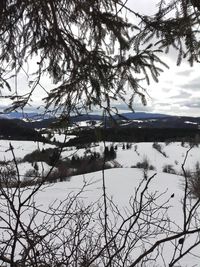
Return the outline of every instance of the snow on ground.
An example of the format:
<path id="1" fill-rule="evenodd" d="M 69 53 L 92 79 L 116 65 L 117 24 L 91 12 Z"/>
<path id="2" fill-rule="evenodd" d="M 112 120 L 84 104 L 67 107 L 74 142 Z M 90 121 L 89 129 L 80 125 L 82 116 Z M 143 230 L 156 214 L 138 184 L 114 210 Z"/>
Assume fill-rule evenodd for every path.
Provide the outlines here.
<path id="1" fill-rule="evenodd" d="M 183 147 L 180 142 L 174 142 L 167 145 L 164 143 L 158 143 L 162 146 L 162 151 L 166 153 L 166 157 L 155 149 L 152 142 L 146 143 L 132 143 L 130 149 L 126 149 L 126 143 L 125 145 L 125 149 L 123 149 L 123 143 L 119 143 L 105 142 L 105 144 L 101 142 L 99 143 L 94 143 L 86 148 L 77 149 L 76 147 L 64 147 L 61 155 L 63 159 L 70 158 L 74 155 L 78 155 L 79 157 L 83 157 L 90 154 L 90 152 L 99 152 L 102 156 L 105 146 L 111 147 L 109 146 L 117 146 L 116 155 L 117 153 L 116 161 L 119 165 L 125 167 L 123 168 L 134 167 L 138 162 L 142 162 L 146 158 L 149 162 L 149 164 L 153 166 L 157 172 L 162 172 L 164 166 L 171 165 L 177 173 L 181 173 L 181 167 L 189 147 L 188 143 Z M 48 144 L 44 144 L 39 142 L 25 141 L 20 141 L 0 140 L 0 161 L 7 160 L 12 160 L 13 156 L 9 148 L 11 144 L 14 149 L 14 153 L 16 158 L 23 158 L 27 154 L 31 153 L 35 150 L 40 149 L 54 148 L 55 146 Z M 194 170 L 195 164 L 199 161 L 200 147 L 195 147 L 191 149 L 188 155 L 187 160 L 185 165 L 185 169 Z M 61 141 L 65 138 L 65 135 L 56 134 L 56 140 Z M 75 136 L 68 136 L 67 139 L 73 138 Z"/>
<path id="2" fill-rule="evenodd" d="M 79 197 L 87 204 L 94 202 L 103 194 L 102 187 L 102 172 L 89 173 L 90 174 L 75 176 L 71 178 L 70 182 L 57 183 L 52 186 L 45 189 L 39 193 L 36 200 L 38 205 L 39 204 L 47 207 L 49 203 L 54 202 L 56 199 L 61 200 L 65 199 L 67 194 L 71 192 L 77 193 L 82 187 L 86 181 L 90 183 L 85 192 Z M 135 190 L 142 178 L 142 173 L 139 169 L 127 168 L 125 171 L 122 167 L 117 169 L 105 170 L 106 188 L 108 196 L 112 197 L 113 201 L 117 204 L 120 210 L 123 210 L 124 208 L 129 206 L 129 200 L 134 194 Z M 178 176 L 169 174 L 158 174 L 152 181 L 149 187 L 149 192 L 153 192 L 158 191 L 159 193 L 166 192 L 162 198 L 166 200 L 170 199 L 169 204 L 171 207 L 168 214 L 171 220 L 176 222 L 180 227 L 183 223 L 183 212 L 181 204 L 181 200 L 183 196 L 182 183 L 182 178 Z M 179 266 L 183 267 L 194 266 L 200 266 L 199 259 L 192 254 L 189 254 L 181 260 Z M 164 252 L 164 257 L 167 262 L 172 258 L 173 245 L 167 242 L 167 246 Z M 156 261 L 157 266 L 163 266 L 162 261 Z M 154 240 L 150 240 L 153 244 L 156 240 L 156 236 Z M 148 175 L 152 175 L 154 172 L 150 171 Z M 170 197 L 174 192 L 174 197 L 170 198 Z M 194 252 L 199 253 L 198 249 Z"/>
<path id="3" fill-rule="evenodd" d="M 23 158 L 25 155 L 30 153 L 38 149 L 40 150 L 50 148 L 54 148 L 55 146 L 48 144 L 44 144 L 40 142 L 26 141 L 22 141 L 4 140 L 0 140 L 0 161 L 2 161 L 6 160 L 6 161 L 14 159 L 10 149 L 10 143 L 14 149 L 13 151 L 16 158 Z"/>
<path id="4" fill-rule="evenodd" d="M 149 164 L 153 166 L 157 172 L 163 172 L 163 167 L 167 165 L 171 165 L 178 175 L 182 172 L 181 168 L 185 158 L 186 154 L 189 149 L 189 145 L 187 144 L 183 147 L 180 142 L 174 142 L 167 145 L 164 143 L 159 143 L 163 151 L 166 155 L 166 157 L 154 148 L 152 142 L 146 143 L 132 143 L 130 149 L 126 149 L 126 143 L 125 145 L 125 149 L 123 149 L 123 143 L 101 142 L 99 143 L 94 143 L 89 146 L 85 148 L 78 149 L 75 147 L 64 147 L 61 156 L 63 159 L 70 158 L 74 155 L 78 155 L 79 157 L 83 157 L 92 153 L 97 152 L 103 155 L 104 147 L 106 146 L 110 147 L 112 145 L 117 148 L 116 153 L 117 156 L 115 160 L 117 166 L 121 166 L 125 168 L 134 167 L 140 162 L 140 163 L 146 159 L 148 160 Z M 44 144 L 39 142 L 25 141 L 20 141 L 0 140 L 0 161 L 8 160 L 12 160 L 13 156 L 10 149 L 10 143 L 14 149 L 13 151 L 16 158 L 21 158 L 22 160 L 24 156 L 38 149 L 40 150 L 50 148 L 54 148 L 55 146 L 48 144 Z M 195 169 L 195 164 L 199 161 L 200 147 L 193 147 L 189 152 L 185 166 L 185 169 L 192 171 Z M 57 140 L 62 141 L 65 137 L 65 135 L 56 135 Z M 27 163 L 24 163 L 21 168 L 22 172 L 27 172 L 23 169 L 29 169 L 30 166 L 25 167 Z M 73 136 L 69 136 L 68 139 L 73 138 Z M 45 164 L 45 171 L 47 167 Z"/>
<path id="5" fill-rule="evenodd" d="M 50 139 L 52 141 L 54 141 L 62 143 L 67 142 L 71 139 L 75 138 L 77 136 L 73 135 L 69 135 L 61 134 L 54 133 L 54 135 L 53 133 Z M 44 134 L 43 136 L 48 139 L 49 137 L 49 135 L 48 134 Z"/>
<path id="6" fill-rule="evenodd" d="M 100 126 L 102 123 L 102 121 L 93 121 L 87 120 L 89 121 L 82 121 L 73 123 L 77 126 L 75 127 L 81 127 L 85 128 L 88 127 L 93 128 L 91 127 L 95 125 L 95 127 Z"/>
<path id="7" fill-rule="evenodd" d="M 33 164 L 26 162 L 21 162 L 23 163 L 19 163 L 18 166 L 20 176 L 23 180 L 23 178 L 27 178 L 26 175 L 27 172 L 35 170 Z M 44 176 L 52 167 L 47 164 L 44 162 L 37 162 L 38 172 L 41 176 Z"/>
<path id="8" fill-rule="evenodd" d="M 138 162 L 142 162 L 146 158 L 152 166 L 153 165 L 158 172 L 162 172 L 164 165 L 172 165 L 176 172 L 181 172 L 181 167 L 187 152 L 189 148 L 188 146 L 182 148 L 181 143 L 177 142 L 175 143 L 171 143 L 166 146 L 165 143 L 158 143 L 161 145 L 163 152 L 165 152 L 167 157 L 166 157 L 151 146 L 154 143 L 138 143 L 132 144 L 132 148 L 127 150 L 128 149 L 123 149 L 119 145 L 117 152 L 117 157 L 116 159 L 122 166 L 127 167 L 135 166 Z M 190 152 L 186 161 L 185 168 L 190 170 L 194 169 L 196 163 L 199 159 L 200 148 L 194 147 Z"/>
<path id="9" fill-rule="evenodd" d="M 133 143 L 131 149 L 123 149 L 123 143 L 112 143 L 115 147 L 117 144 L 117 156 L 116 161 L 125 168 L 110 169 L 105 171 L 106 189 L 109 196 L 112 196 L 116 204 L 122 209 L 128 206 L 130 197 L 134 195 L 135 189 L 143 176 L 143 171 L 136 168 L 129 168 L 140 162 L 146 157 L 156 170 L 147 172 L 149 176 L 156 172 L 158 173 L 148 189 L 151 191 L 166 192 L 164 196 L 167 200 L 174 193 L 175 197 L 170 199 L 170 203 L 171 207 L 169 213 L 170 219 L 181 226 L 183 222 L 183 214 L 181 204 L 181 200 L 183 196 L 183 190 L 182 185 L 183 181 L 183 177 L 177 175 L 167 174 L 162 172 L 163 165 L 171 164 L 177 172 L 181 172 L 181 165 L 190 146 L 182 147 L 180 142 L 167 144 L 162 143 L 158 143 L 162 146 L 162 150 L 166 153 L 167 157 L 164 157 L 162 154 L 152 147 L 152 143 Z M 68 182 L 57 183 L 52 186 L 43 189 L 35 198 L 38 205 L 43 205 L 44 209 L 51 203 L 57 200 L 62 200 L 66 198 L 67 194 L 71 192 L 75 193 L 82 187 L 85 181 L 89 182 L 90 186 L 86 190 L 81 197 L 87 203 L 95 202 L 102 194 L 102 172 L 89 173 L 91 174 L 75 176 Z M 22 141 L 12 141 L 0 140 L 0 160 L 12 160 L 12 154 L 9 150 L 9 142 L 14 147 L 14 151 L 16 158 L 22 158 L 27 154 L 37 149 L 47 148 L 55 146 L 36 142 Z M 186 168 L 193 169 L 196 163 L 199 159 L 200 148 L 196 147 L 189 152 L 186 164 Z M 191 254 L 184 258 L 180 265 L 181 267 L 192 266 L 200 266 L 199 259 Z M 67 157 L 71 157 L 75 153 L 82 157 L 85 153 L 85 149 L 77 149 L 73 148 L 64 148 L 62 154 L 62 158 Z M 34 168 L 28 163 L 19 163 L 19 172 L 24 175 L 28 169 Z M 104 149 L 104 143 L 100 143 L 88 148 L 92 151 L 103 153 Z M 39 171 L 48 170 L 49 166 L 44 163 L 38 163 Z M 111 146 L 112 142 L 106 142 L 106 146 Z M 169 257 L 170 248 L 166 257 Z"/>
<path id="10" fill-rule="evenodd" d="M 186 154 L 189 149 L 189 145 L 181 146 L 181 142 L 174 142 L 167 145 L 164 143 L 158 143 L 162 146 L 162 151 L 166 153 L 166 157 L 151 146 L 154 144 L 152 142 L 146 143 L 132 143 L 130 149 L 123 149 L 123 143 L 119 143 L 105 142 L 105 144 L 101 142 L 97 144 L 93 144 L 89 147 L 87 147 L 87 151 L 91 149 L 91 152 L 98 152 L 102 154 L 105 146 L 118 146 L 116 151 L 117 155 L 116 160 L 119 164 L 126 168 L 135 166 L 138 162 L 142 162 L 146 158 L 150 164 L 154 166 L 157 172 L 163 172 L 163 167 L 167 165 L 171 165 L 177 173 L 181 172 L 182 165 L 185 158 Z M 193 170 L 195 168 L 195 164 L 200 160 L 199 156 L 200 152 L 200 147 L 195 147 L 189 152 L 185 166 L 185 169 Z M 83 157 L 86 153 L 86 148 L 78 149 L 74 148 L 64 148 L 62 153 L 62 157 L 65 158 L 67 157 L 70 158 L 75 154 L 79 156 L 79 157 Z"/>

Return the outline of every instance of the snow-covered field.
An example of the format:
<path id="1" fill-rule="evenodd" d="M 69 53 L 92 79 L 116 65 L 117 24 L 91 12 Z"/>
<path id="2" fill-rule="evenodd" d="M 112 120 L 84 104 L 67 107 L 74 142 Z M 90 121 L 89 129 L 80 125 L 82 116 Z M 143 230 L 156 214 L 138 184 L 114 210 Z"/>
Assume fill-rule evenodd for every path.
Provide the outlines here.
<path id="1" fill-rule="evenodd" d="M 40 150 L 49 148 L 53 148 L 55 146 L 48 144 L 44 144 L 39 142 L 27 141 L 22 141 L 4 140 L 0 140 L 0 161 L 6 160 L 7 161 L 14 159 L 12 153 L 10 149 L 10 144 L 14 149 L 13 151 L 16 158 L 23 158 L 25 155 L 30 153 L 38 149 Z"/>
<path id="2" fill-rule="evenodd" d="M 181 202 L 183 198 L 183 176 L 181 176 L 181 167 L 190 145 L 181 146 L 181 143 L 171 143 L 167 145 L 164 143 L 159 143 L 166 155 L 165 156 L 152 147 L 152 143 L 133 143 L 129 149 L 123 149 L 123 143 L 113 143 L 106 142 L 106 144 L 102 143 L 94 145 L 89 148 L 92 151 L 103 153 L 105 145 L 110 146 L 112 145 L 117 146 L 117 156 L 115 160 L 122 168 L 109 169 L 105 171 L 106 192 L 118 206 L 122 212 L 128 206 L 130 198 L 134 196 L 135 189 L 138 187 L 139 183 L 143 177 L 143 170 L 135 168 L 136 164 L 146 159 L 154 166 L 155 170 L 148 171 L 148 178 L 155 173 L 157 173 L 155 177 L 148 188 L 149 192 L 165 192 L 163 197 L 169 200 L 170 208 L 168 214 L 169 218 L 181 227 L 183 224 L 183 211 Z M 102 171 L 88 174 L 76 176 L 72 177 L 70 181 L 57 183 L 49 187 L 43 189 L 35 198 L 36 203 L 45 209 L 48 205 L 56 200 L 60 200 L 65 199 L 67 194 L 71 192 L 78 192 L 85 182 L 91 183 L 85 192 L 81 195 L 81 199 L 87 204 L 94 202 L 103 194 L 102 187 Z M 22 158 L 27 154 L 39 148 L 40 150 L 52 147 L 54 146 L 26 141 L 10 141 L 0 140 L 0 160 L 12 160 L 13 156 L 9 148 L 9 142 L 13 146 L 16 158 Z M 194 147 L 189 153 L 185 165 L 185 169 L 194 170 L 196 163 L 200 160 L 200 147 Z M 193 253 L 190 253 L 174 266 L 186 267 L 193 266 L 200 266 L 200 259 L 196 257 Z M 80 156 L 84 155 L 86 149 L 64 148 L 61 158 L 70 157 L 75 153 Z M 164 250 L 166 262 L 173 256 L 171 255 L 174 244 L 169 242 L 169 246 Z M 19 170 L 23 174 L 32 167 L 30 163 L 24 162 L 18 164 Z M 163 173 L 163 166 L 172 165 L 177 174 L 173 174 Z M 51 167 L 44 163 L 39 165 L 39 171 L 47 170 Z M 200 256 L 200 245 L 193 251 Z M 164 266 L 162 262 L 156 262 L 157 266 Z M 151 240 L 152 244 L 157 239 L 153 240 Z M 174 194 L 174 198 L 169 197 Z"/>
<path id="3" fill-rule="evenodd" d="M 153 147 L 153 143 L 132 143 L 131 148 L 127 149 L 125 143 L 125 149 L 123 149 L 123 143 L 116 143 L 106 142 L 105 144 L 101 142 L 99 143 L 93 144 L 89 147 L 80 149 L 76 149 L 75 147 L 69 147 L 63 148 L 61 155 L 62 159 L 70 158 L 74 155 L 78 155 L 80 157 L 95 152 L 102 154 L 105 146 L 109 147 L 113 145 L 114 147 L 118 146 L 116 152 L 117 156 L 115 160 L 118 166 L 125 168 L 135 167 L 137 164 L 142 162 L 146 159 L 154 168 L 156 172 L 162 172 L 165 165 L 171 165 L 177 174 L 181 173 L 182 169 L 181 168 L 186 154 L 190 147 L 187 143 L 183 147 L 180 142 L 170 143 L 166 145 L 165 143 L 159 143 L 162 149 L 166 156 L 162 154 Z M 14 154 L 17 159 L 23 159 L 25 155 L 29 154 L 35 150 L 40 150 L 50 148 L 55 148 L 55 146 L 48 144 L 44 144 L 39 142 L 25 141 L 20 141 L 0 140 L 0 161 L 8 161 L 13 159 L 13 155 L 10 149 L 10 144 L 12 145 Z M 197 162 L 200 162 L 199 153 L 200 155 L 200 147 L 194 147 L 189 153 L 185 165 L 185 169 L 188 170 L 193 171 Z M 30 164 L 23 163 L 19 163 L 19 168 L 23 170 L 24 173 L 30 169 Z M 56 140 L 61 142 L 65 139 L 65 135 L 56 135 Z M 41 166 L 40 170 L 44 169 L 48 170 L 48 164 L 38 164 Z M 72 136 L 67 139 L 73 138 Z"/>
<path id="4" fill-rule="evenodd" d="M 92 144 L 91 147 L 88 147 L 87 150 L 91 149 L 91 152 L 98 152 L 102 154 L 105 146 L 117 146 L 116 154 L 117 154 L 116 160 L 123 168 L 134 167 L 138 162 L 142 162 L 146 158 L 150 164 L 154 166 L 157 172 L 162 172 L 164 165 L 172 165 L 176 172 L 181 172 L 181 167 L 185 158 L 186 154 L 190 147 L 187 143 L 183 147 L 180 142 L 170 143 L 167 145 L 164 143 L 158 143 L 162 146 L 162 151 L 166 153 L 166 157 L 154 148 L 152 142 L 146 143 L 132 143 L 130 149 L 123 149 L 123 143 L 119 143 L 105 142 L 105 144 L 101 142 L 97 144 Z M 200 153 L 200 147 L 194 147 L 189 153 L 185 166 L 186 169 L 193 170 L 197 162 L 200 161 L 199 155 Z M 67 157 L 71 157 L 75 153 L 81 157 L 86 153 L 86 149 L 64 148 L 62 155 L 63 158 Z"/>
<path id="5" fill-rule="evenodd" d="M 90 184 L 84 193 L 79 196 L 87 204 L 91 204 L 91 202 L 95 202 L 103 195 L 102 184 L 102 171 L 97 172 L 84 175 L 73 176 L 70 182 L 57 183 L 40 193 L 37 197 L 38 203 L 45 205 L 58 199 L 59 200 L 65 199 L 66 195 L 73 191 L 74 193 L 79 192 L 86 182 Z M 130 208 L 130 204 L 129 200 L 135 195 L 135 191 L 143 177 L 142 173 L 140 170 L 132 168 L 109 169 L 105 171 L 106 187 L 106 192 L 123 212 L 127 207 Z M 160 173 L 155 176 L 155 177 L 150 184 L 148 191 L 151 192 L 158 192 L 158 194 L 165 192 L 163 196 L 157 201 L 158 206 L 169 199 L 169 204 L 170 208 L 168 212 L 171 221 L 182 228 L 183 222 L 183 211 L 181 201 L 184 194 L 182 184 L 182 177 L 168 174 Z M 190 253 L 174 266 L 189 267 L 200 266 L 200 259 L 195 256 L 200 254 L 200 245 L 190 255 Z M 169 242 L 164 250 L 164 254 L 166 265 L 169 263 L 173 255 L 174 243 Z M 149 265 L 141 265 L 144 266 L 165 266 L 160 258 L 156 262 Z M 152 245 L 156 240 L 156 236 L 155 239 L 150 241 Z M 149 176 L 153 175 L 154 171 L 150 171 Z M 186 241 L 186 247 L 189 245 Z M 141 251 L 145 248 L 141 247 Z M 138 253 L 138 249 L 134 252 Z M 174 194 L 173 198 L 170 197 Z"/>

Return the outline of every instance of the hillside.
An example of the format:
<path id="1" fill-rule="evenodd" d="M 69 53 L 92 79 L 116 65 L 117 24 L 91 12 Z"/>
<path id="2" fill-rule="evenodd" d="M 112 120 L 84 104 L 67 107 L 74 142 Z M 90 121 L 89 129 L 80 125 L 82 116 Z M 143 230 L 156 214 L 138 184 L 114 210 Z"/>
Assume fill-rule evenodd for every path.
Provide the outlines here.
<path id="1" fill-rule="evenodd" d="M 174 174 L 180 174 L 182 171 L 182 164 L 187 152 L 190 148 L 190 144 L 186 142 L 173 142 L 169 143 L 143 142 L 138 143 L 122 142 L 99 142 L 97 143 L 93 143 L 84 148 L 85 147 L 79 148 L 75 146 L 69 147 L 63 147 L 60 157 L 60 166 L 62 166 L 62 170 L 73 168 L 73 171 L 70 176 L 74 173 L 82 173 L 92 172 L 96 169 L 97 170 L 102 169 L 103 163 L 101 159 L 105 150 L 105 146 L 109 148 L 114 147 L 115 149 L 116 157 L 110 160 L 108 159 L 108 166 L 116 168 L 139 168 L 143 172 L 144 163 L 147 163 L 149 167 L 158 173 L 168 172 Z M 58 151 L 56 146 L 39 142 L 25 141 L 11 141 L 16 158 L 21 159 L 18 166 L 22 172 L 21 174 L 23 179 L 26 172 L 34 169 L 32 162 L 33 163 L 38 162 L 38 167 L 42 170 L 45 164 L 45 171 L 51 168 L 48 164 L 52 155 Z M 199 157 L 200 151 L 200 146 L 194 146 L 187 158 L 185 166 L 188 171 L 193 172 L 200 161 Z M 9 149 L 10 140 L 0 140 L 0 161 L 3 162 L 4 160 L 9 161 L 13 159 L 12 153 Z M 34 151 L 37 152 L 34 157 Z M 75 157 L 76 163 L 74 161 L 73 157 Z M 96 161 L 94 160 L 94 156 L 96 157 Z"/>
<path id="2" fill-rule="evenodd" d="M 104 225 L 103 178 L 107 197 L 107 216 L 109 220 L 110 234 L 117 232 L 122 221 L 127 219 L 127 224 L 123 225 L 118 237 L 119 242 L 126 240 L 126 229 L 132 224 L 129 239 L 137 243 L 129 250 L 128 264 L 133 261 L 146 250 L 155 244 L 159 240 L 180 232 L 184 224 L 184 210 L 182 206 L 184 194 L 182 164 L 189 150 L 185 166 L 187 173 L 193 172 L 199 160 L 200 147 L 195 146 L 191 151 L 188 143 L 142 143 L 117 143 L 108 142 L 104 143 L 93 143 L 90 147 L 78 149 L 76 147 L 64 148 L 61 154 L 62 160 L 70 159 L 75 155 L 80 158 L 94 154 L 94 152 L 102 154 L 105 146 L 116 146 L 116 159 L 108 161 L 112 169 L 73 176 L 65 181 L 45 185 L 33 198 L 34 206 L 37 210 L 32 221 L 30 208 L 25 207 L 22 220 L 32 230 L 31 235 L 35 230 L 37 237 L 44 232 L 42 222 L 50 230 L 64 210 L 68 210 L 62 222 L 65 227 L 56 228 L 53 237 L 51 230 L 44 247 L 49 246 L 53 243 L 55 248 L 55 242 L 49 242 L 48 238 L 55 241 L 58 247 L 62 246 L 63 236 L 69 239 L 67 246 L 74 248 L 74 244 L 80 244 L 81 250 L 86 247 L 85 240 L 98 252 L 103 246 L 95 246 L 97 236 L 100 243 L 104 242 Z M 174 248 L 181 246 L 183 253 L 198 240 L 198 234 L 192 237 L 188 234 L 184 239 L 184 246 L 179 245 L 179 238 L 164 244 L 148 257 L 150 264 L 156 260 L 156 266 L 168 266 L 174 255 Z M 37 149 L 44 151 L 55 147 L 28 141 L 11 141 L 16 155 L 22 159 L 28 154 Z M 177 266 L 186 267 L 199 266 L 199 244 L 192 251 L 178 261 Z M 145 185 L 154 174 L 155 176 L 151 181 L 142 202 L 142 212 L 137 220 L 138 216 L 129 217 L 133 212 L 138 210 L 142 187 L 136 199 L 136 190 L 141 184 Z M 39 176 L 28 176 L 27 171 L 36 170 L 32 164 L 20 161 L 18 165 L 21 177 L 27 181 Z M 9 141 L 0 140 L 1 160 L 12 160 L 12 155 L 9 150 Z M 44 162 L 38 162 L 37 166 L 40 174 L 46 175 L 50 167 Z M 22 190 L 22 200 L 31 192 L 32 188 L 13 190 L 18 193 Z M 84 237 L 75 242 L 73 233 L 79 233 L 79 228 Z M 192 228 L 195 223 L 196 213 L 192 213 L 191 223 L 188 227 Z M 141 167 L 146 160 L 152 169 Z M 187 210 L 195 200 L 190 198 L 187 203 Z M 64 256 L 57 251 L 57 261 Z M 2 198 L 1 202 L 5 210 L 7 206 Z M 127 247 L 124 247 L 121 255 L 125 255 Z M 170 166 L 165 173 L 163 167 L 167 165 Z M 73 199 L 77 196 L 77 202 Z M 44 217 L 44 222 L 40 219 Z M 44 257 L 48 254 L 44 252 Z M 48 215 L 44 212 L 48 211 Z"/>

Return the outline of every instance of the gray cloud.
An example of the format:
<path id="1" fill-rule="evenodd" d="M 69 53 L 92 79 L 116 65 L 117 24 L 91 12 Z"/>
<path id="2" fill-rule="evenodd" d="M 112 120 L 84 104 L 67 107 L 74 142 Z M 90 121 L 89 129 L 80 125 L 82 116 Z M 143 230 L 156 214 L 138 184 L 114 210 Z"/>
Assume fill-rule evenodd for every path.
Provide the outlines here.
<path id="1" fill-rule="evenodd" d="M 171 88 L 162 88 L 162 91 L 167 93 L 171 91 Z"/>
<path id="2" fill-rule="evenodd" d="M 169 85 L 167 84 L 172 85 L 173 83 L 173 81 L 171 80 L 165 80 L 165 84 L 166 84 Z"/>
<path id="3" fill-rule="evenodd" d="M 200 110 L 200 100 L 198 101 L 188 101 L 184 103 L 184 107 L 185 106 L 189 108 L 195 108 L 195 109 L 199 108 Z"/>
<path id="4" fill-rule="evenodd" d="M 142 103 L 133 103 L 133 110 L 137 112 L 140 111 L 148 112 L 152 112 L 154 111 L 153 107 L 147 104 L 147 106 L 142 105 Z M 120 104 L 116 104 L 115 107 L 120 111 L 130 111 L 130 110 L 126 104 L 122 103 Z"/>
<path id="5" fill-rule="evenodd" d="M 181 91 L 177 92 L 178 94 L 174 96 L 168 97 L 171 99 L 177 99 L 190 98 L 192 95 L 192 93 L 189 93 L 184 91 Z"/>
<path id="6" fill-rule="evenodd" d="M 159 103 L 158 101 L 157 105 L 160 105 L 162 107 L 167 107 L 171 105 L 172 104 L 166 103 L 159 102 L 161 103 Z"/>
<path id="7" fill-rule="evenodd" d="M 190 74 L 194 71 L 192 70 L 186 70 L 184 71 L 176 72 L 176 75 L 185 76 L 190 76 Z"/>
<path id="8" fill-rule="evenodd" d="M 200 90 L 200 78 L 196 78 L 190 81 L 186 84 L 185 85 L 181 85 L 182 88 L 188 89 L 196 91 L 196 90 Z"/>
<path id="9" fill-rule="evenodd" d="M 187 100 L 189 99 L 185 100 L 175 102 L 177 103 L 172 103 L 179 106 L 181 107 L 179 108 L 184 107 L 189 108 L 193 108 L 197 109 L 198 107 L 200 110 L 200 98 L 198 99 L 190 98 L 192 99 Z"/>

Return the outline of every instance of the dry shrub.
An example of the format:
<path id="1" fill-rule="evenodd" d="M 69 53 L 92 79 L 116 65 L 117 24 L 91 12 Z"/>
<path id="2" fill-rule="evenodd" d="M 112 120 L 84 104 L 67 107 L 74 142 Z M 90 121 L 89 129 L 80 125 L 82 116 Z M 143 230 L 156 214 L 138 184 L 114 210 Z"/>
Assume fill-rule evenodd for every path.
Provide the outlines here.
<path id="1" fill-rule="evenodd" d="M 189 176 L 188 174 L 188 186 L 192 196 L 196 198 L 200 198 L 200 170 L 199 161 L 198 163 L 197 161 L 196 166 L 195 172 L 191 173 L 190 174 Z"/>
<path id="2" fill-rule="evenodd" d="M 163 166 L 163 172 L 172 174 L 176 174 L 176 172 L 174 168 L 173 169 L 173 165 L 169 164 L 167 164 Z"/>

